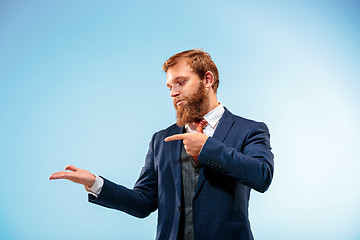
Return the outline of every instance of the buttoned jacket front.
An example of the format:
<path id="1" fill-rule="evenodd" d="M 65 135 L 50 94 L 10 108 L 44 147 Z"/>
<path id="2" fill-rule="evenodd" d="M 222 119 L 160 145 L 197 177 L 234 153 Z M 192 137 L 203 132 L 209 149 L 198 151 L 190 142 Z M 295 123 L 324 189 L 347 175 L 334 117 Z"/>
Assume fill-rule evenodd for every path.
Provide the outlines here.
<path id="1" fill-rule="evenodd" d="M 272 180 L 273 174 L 273 155 L 271 151 L 268 127 L 263 123 L 257 122 L 233 115 L 226 109 L 212 137 L 208 138 L 201 151 L 198 160 L 202 165 L 193 200 L 194 236 L 195 240 L 229 239 L 233 240 L 237 239 L 242 240 L 253 239 L 248 218 L 248 204 L 251 188 L 262 193 L 267 190 Z M 98 197 L 89 195 L 89 201 L 104 206 L 120 210 L 137 217 L 144 218 L 152 212 L 158 209 L 158 222 L 156 239 L 160 240 L 177 239 L 182 207 L 181 157 L 182 141 L 163 142 L 166 137 L 184 132 L 185 129 L 174 124 L 166 129 L 158 132 L 153 135 L 141 174 L 133 189 L 118 185 L 104 178 L 104 185 Z"/>

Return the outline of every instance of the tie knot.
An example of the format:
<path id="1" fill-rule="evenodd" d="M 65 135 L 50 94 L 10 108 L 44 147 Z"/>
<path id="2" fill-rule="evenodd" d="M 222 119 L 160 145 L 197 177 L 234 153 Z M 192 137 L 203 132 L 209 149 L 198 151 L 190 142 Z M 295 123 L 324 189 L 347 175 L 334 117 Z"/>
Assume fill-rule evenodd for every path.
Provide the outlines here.
<path id="1" fill-rule="evenodd" d="M 209 123 L 204 119 L 199 120 L 201 121 L 196 121 L 195 123 L 197 127 L 196 131 L 202 133 L 203 133 L 203 128 Z"/>

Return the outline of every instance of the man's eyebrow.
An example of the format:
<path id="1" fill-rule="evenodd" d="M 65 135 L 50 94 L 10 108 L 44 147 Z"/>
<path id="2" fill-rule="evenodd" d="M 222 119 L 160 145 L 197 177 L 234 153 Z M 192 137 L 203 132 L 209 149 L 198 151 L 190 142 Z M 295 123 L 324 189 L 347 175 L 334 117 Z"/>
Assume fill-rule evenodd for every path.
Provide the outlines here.
<path id="1" fill-rule="evenodd" d="M 176 77 L 173 81 L 177 81 L 182 80 L 188 78 L 184 76 L 178 76 L 180 77 Z"/>

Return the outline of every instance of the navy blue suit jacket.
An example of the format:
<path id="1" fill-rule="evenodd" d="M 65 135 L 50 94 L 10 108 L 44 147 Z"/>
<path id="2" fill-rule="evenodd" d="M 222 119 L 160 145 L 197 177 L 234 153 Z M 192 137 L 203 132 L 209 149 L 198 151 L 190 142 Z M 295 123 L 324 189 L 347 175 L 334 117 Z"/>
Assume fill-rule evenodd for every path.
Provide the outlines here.
<path id="1" fill-rule="evenodd" d="M 272 181 L 273 173 L 273 156 L 270 145 L 268 127 L 264 124 L 233 115 L 226 108 L 213 136 L 208 138 L 201 151 L 198 160 L 203 166 L 200 173 L 193 201 L 193 216 L 195 240 L 225 239 L 229 240 L 239 239 L 243 240 L 253 239 L 248 218 L 248 204 L 251 188 L 261 192 L 266 191 Z M 157 240 L 177 239 L 182 205 L 181 155 L 182 141 L 163 142 L 166 137 L 183 132 L 184 129 L 174 124 L 168 128 L 154 134 L 150 143 L 144 166 L 138 179 L 133 189 L 129 189 L 105 179 L 101 192 L 97 198 L 89 195 L 90 201 L 103 206 L 120 210 L 137 217 L 144 218 L 154 211 L 158 210 Z"/>

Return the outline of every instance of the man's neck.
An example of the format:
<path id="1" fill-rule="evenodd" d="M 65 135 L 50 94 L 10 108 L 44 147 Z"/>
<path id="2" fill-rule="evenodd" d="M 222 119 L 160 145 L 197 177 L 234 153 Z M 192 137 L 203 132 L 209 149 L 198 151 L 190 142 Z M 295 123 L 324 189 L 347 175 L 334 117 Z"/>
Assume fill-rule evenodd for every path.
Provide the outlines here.
<path id="1" fill-rule="evenodd" d="M 206 114 L 210 112 L 220 105 L 219 101 L 218 103 L 216 96 L 215 98 L 210 99 L 210 103 L 208 107 L 207 112 L 204 114 Z"/>

